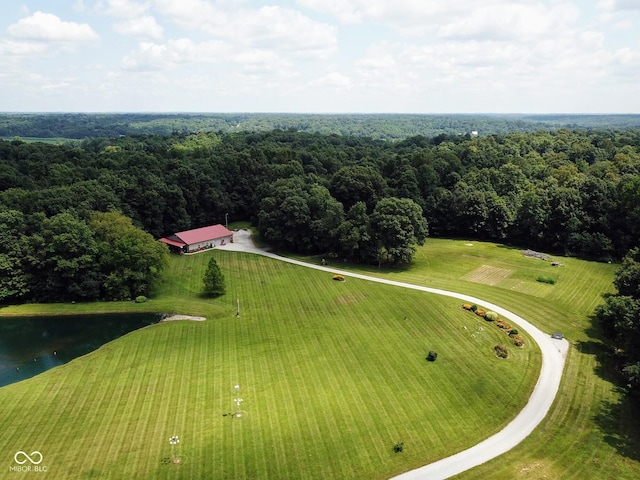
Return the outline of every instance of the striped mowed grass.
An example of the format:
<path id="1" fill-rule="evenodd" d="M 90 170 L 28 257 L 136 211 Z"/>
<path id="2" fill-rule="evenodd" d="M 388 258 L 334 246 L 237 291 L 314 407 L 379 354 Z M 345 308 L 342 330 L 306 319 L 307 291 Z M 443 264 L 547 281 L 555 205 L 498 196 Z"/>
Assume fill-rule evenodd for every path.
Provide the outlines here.
<path id="1" fill-rule="evenodd" d="M 127 304 L 126 309 L 146 309 L 207 316 L 208 322 L 169 322 L 133 332 L 88 355 L 29 380 L 0 389 L 2 407 L 0 451 L 7 452 L 5 469 L 17 450 L 42 452 L 48 469 L 37 478 L 312 478 L 386 478 L 468 447 L 502 428 L 525 403 L 540 368 L 539 350 L 527 339 L 526 349 L 511 348 L 508 362 L 493 356 L 493 345 L 507 342 L 502 331 L 481 323 L 454 300 L 348 278 L 346 282 L 333 282 L 331 275 L 249 254 L 219 251 L 171 258 L 171 266 L 156 298 L 143 305 Z M 227 280 L 227 294 L 215 300 L 203 300 L 197 294 L 210 255 L 215 256 Z M 172 451 L 167 439 L 174 434 L 181 438 L 176 452 L 182 463 L 171 464 Z M 227 415 L 236 409 L 233 399 L 239 394 L 243 398 L 241 419 Z M 440 353 L 435 363 L 424 361 L 429 349 Z M 404 443 L 404 453 L 393 453 L 395 443 Z M 105 306 L 76 306 L 81 310 Z M 21 313 L 19 307 L 5 313 Z M 235 316 L 239 299 L 240 317 Z"/>
<path id="2" fill-rule="evenodd" d="M 637 403 L 623 394 L 624 383 L 612 366 L 613 360 L 591 319 L 596 306 L 603 301 L 602 294 L 613 291 L 612 283 L 616 265 L 559 257 L 564 267 L 552 267 L 549 262 L 522 256 L 520 249 L 492 243 L 460 240 L 429 239 L 423 248 L 418 249 L 413 265 L 401 271 L 385 271 L 374 268 L 350 267 L 360 272 L 437 288 L 451 289 L 486 299 L 505 307 L 527 319 L 546 332 L 562 331 L 571 344 L 560 389 L 550 413 L 536 430 L 518 446 L 500 457 L 455 477 L 459 479 L 587 479 L 634 480 L 640 477 L 640 418 L 637 414 Z M 464 279 L 484 265 L 511 271 L 510 275 L 492 286 Z M 537 275 L 551 274 L 559 276 L 555 286 L 536 282 Z"/>

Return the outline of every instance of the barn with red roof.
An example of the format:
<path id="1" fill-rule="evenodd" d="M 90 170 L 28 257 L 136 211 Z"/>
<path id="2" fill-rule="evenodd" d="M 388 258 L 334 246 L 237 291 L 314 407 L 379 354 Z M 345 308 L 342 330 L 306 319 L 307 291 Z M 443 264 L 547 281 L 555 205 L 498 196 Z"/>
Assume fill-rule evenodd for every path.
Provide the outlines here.
<path id="1" fill-rule="evenodd" d="M 167 237 L 159 239 L 160 241 L 168 245 L 171 251 L 183 253 L 192 253 L 212 248 L 229 243 L 233 242 L 233 233 L 221 224 L 219 224 L 176 233 Z"/>

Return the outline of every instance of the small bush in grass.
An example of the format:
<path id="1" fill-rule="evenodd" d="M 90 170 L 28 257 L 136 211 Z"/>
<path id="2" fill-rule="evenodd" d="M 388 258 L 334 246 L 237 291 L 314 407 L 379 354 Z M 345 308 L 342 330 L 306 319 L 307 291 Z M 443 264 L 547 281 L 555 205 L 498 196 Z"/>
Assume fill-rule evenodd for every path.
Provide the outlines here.
<path id="1" fill-rule="evenodd" d="M 510 335 L 508 336 L 514 336 L 519 334 L 519 333 L 517 329 L 511 329 L 508 334 Z"/>
<path id="2" fill-rule="evenodd" d="M 403 452 L 403 442 L 399 442 L 394 445 L 393 450 L 395 453 L 399 453 Z"/>
<path id="3" fill-rule="evenodd" d="M 336 281 L 345 281 L 345 280 L 344 276 L 336 274 L 331 278 Z"/>
<path id="4" fill-rule="evenodd" d="M 472 306 L 471 304 L 464 304 L 463 303 L 462 308 L 466 310 L 471 310 Z"/>
<path id="5" fill-rule="evenodd" d="M 484 317 L 486 314 L 485 310 L 479 308 L 474 312 L 479 316 Z"/>
<path id="6" fill-rule="evenodd" d="M 473 304 L 475 305 L 471 305 L 470 310 L 474 312 L 478 309 L 477 305 Z"/>
<path id="7" fill-rule="evenodd" d="M 499 318 L 497 313 L 493 311 L 487 311 L 484 316 L 485 320 L 490 321 L 497 321 L 498 319 Z"/>
<path id="8" fill-rule="evenodd" d="M 507 358 L 508 356 L 508 352 L 505 346 L 500 344 L 499 344 L 495 346 L 494 345 L 494 350 L 497 357 L 502 358 Z"/>
<path id="9" fill-rule="evenodd" d="M 427 361 L 434 362 L 437 358 L 438 354 L 434 351 L 429 351 L 429 352 L 426 358 Z"/>
<path id="10" fill-rule="evenodd" d="M 523 337 L 519 334 L 512 338 L 515 346 L 520 347 L 524 345 L 524 341 Z"/>
<path id="11" fill-rule="evenodd" d="M 147 301 L 147 297 L 142 295 L 135 297 L 135 303 L 145 303 Z"/>
<path id="12" fill-rule="evenodd" d="M 548 284 L 555 285 L 557 281 L 557 279 L 551 276 L 547 275 L 539 275 L 536 280 L 539 282 Z"/>

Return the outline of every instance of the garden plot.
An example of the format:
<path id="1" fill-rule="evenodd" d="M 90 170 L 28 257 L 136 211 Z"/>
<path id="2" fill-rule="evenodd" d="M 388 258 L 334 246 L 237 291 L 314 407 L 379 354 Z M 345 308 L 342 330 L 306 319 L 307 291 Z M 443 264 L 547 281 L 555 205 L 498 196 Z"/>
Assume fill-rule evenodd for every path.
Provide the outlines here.
<path id="1" fill-rule="evenodd" d="M 509 277 L 512 273 L 512 270 L 504 268 L 500 268 L 487 265 L 483 265 L 473 271 L 461 277 L 462 280 L 494 286 L 498 284 Z"/>

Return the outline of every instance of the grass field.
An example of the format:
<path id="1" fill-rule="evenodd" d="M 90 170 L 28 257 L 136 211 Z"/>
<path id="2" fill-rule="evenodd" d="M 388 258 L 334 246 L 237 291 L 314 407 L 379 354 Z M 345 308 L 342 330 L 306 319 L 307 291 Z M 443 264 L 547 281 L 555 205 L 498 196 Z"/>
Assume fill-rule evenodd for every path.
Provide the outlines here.
<path id="1" fill-rule="evenodd" d="M 81 141 L 77 139 L 70 139 L 62 137 L 46 137 L 48 138 L 40 137 L 21 137 L 15 136 L 13 137 L 0 137 L 1 140 L 10 141 L 14 140 L 18 140 L 27 143 L 45 143 L 49 144 L 60 145 L 65 143 L 76 142 Z"/>
<path id="2" fill-rule="evenodd" d="M 502 362 L 492 355 L 493 344 L 505 341 L 505 335 L 488 325 L 476 333 L 476 317 L 460 309 L 458 301 L 350 279 L 343 283 L 331 281 L 330 275 L 251 255 L 219 251 L 187 257 L 173 257 L 170 272 L 156 298 L 144 305 L 117 304 L 122 311 L 140 309 L 208 316 L 208 322 L 171 322 L 134 332 L 89 355 L 33 379 L 0 389 L 2 409 L 0 451 L 7 452 L 0 469 L 13 465 L 14 451 L 41 451 L 49 470 L 36 478 L 385 478 L 470 446 L 501 428 L 522 406 L 539 370 L 539 354 L 536 348 L 512 349 L 512 359 Z M 639 478 L 637 426 L 630 406 L 622 402 L 601 357 L 588 317 L 603 291 L 610 290 L 614 266 L 567 259 L 552 273 L 560 278 L 556 285 L 539 284 L 535 277 L 551 272 L 549 263 L 522 257 L 518 250 L 476 242 L 429 240 L 411 267 L 399 272 L 357 267 L 357 271 L 475 295 L 513 310 L 547 331 L 562 330 L 573 344 L 560 392 L 548 419 L 521 446 L 493 461 L 463 474 L 459 478 Z M 198 298 L 199 283 L 210 254 L 215 255 L 227 278 L 228 294 L 214 301 Z M 10 307 L 0 314 L 62 313 L 72 308 L 79 312 L 113 310 L 114 304 Z M 234 385 L 240 383 L 245 415 L 240 419 L 222 415 L 233 411 Z M 180 465 L 167 464 L 171 454 L 168 437 L 180 434 Z M 437 362 L 430 364 L 423 359 L 431 348 L 439 353 Z M 400 454 L 391 452 L 394 443 L 402 441 L 406 449 Z M 234 318 L 239 298 L 242 317 Z"/>
<path id="3" fill-rule="evenodd" d="M 549 262 L 522 256 L 519 249 L 488 243 L 458 240 L 429 239 L 424 248 L 419 249 L 414 263 L 402 271 L 396 272 L 360 267 L 353 268 L 359 272 L 440 288 L 455 290 L 491 300 L 526 318 L 546 332 L 562 331 L 572 344 L 566 364 L 564 378 L 554 406 L 542 425 L 519 446 L 499 458 L 455 477 L 459 479 L 630 479 L 640 478 L 640 422 L 638 418 L 638 404 L 624 397 L 620 389 L 621 381 L 614 371 L 590 318 L 594 309 L 602 300 L 603 293 L 612 291 L 612 279 L 617 266 L 562 257 L 563 267 L 552 267 Z M 481 283 L 467 279 L 484 266 L 511 271 L 496 282 Z M 537 275 L 557 275 L 558 281 L 554 286 L 536 282 Z"/>

